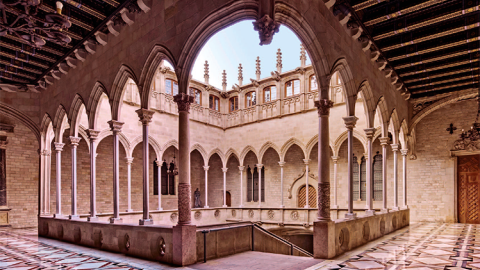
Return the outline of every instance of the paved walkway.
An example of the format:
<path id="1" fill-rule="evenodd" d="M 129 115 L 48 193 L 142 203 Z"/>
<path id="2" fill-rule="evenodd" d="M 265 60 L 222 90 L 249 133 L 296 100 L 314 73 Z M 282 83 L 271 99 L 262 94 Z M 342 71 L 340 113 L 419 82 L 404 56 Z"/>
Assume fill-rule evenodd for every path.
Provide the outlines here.
<path id="1" fill-rule="evenodd" d="M 480 269 L 480 225 L 424 223 L 418 223 L 377 240 L 345 254 L 333 260 L 317 260 L 309 258 L 256 252 L 247 252 L 196 264 L 182 269 L 264 269 L 268 270 L 287 269 L 414 269 L 422 270 L 433 269 Z M 0 229 L 0 269 L 32 270 L 37 269 L 180 269 L 174 267 L 153 262 L 125 256 L 126 255 L 107 252 L 44 238 L 38 238 L 36 230 L 22 230 Z"/>

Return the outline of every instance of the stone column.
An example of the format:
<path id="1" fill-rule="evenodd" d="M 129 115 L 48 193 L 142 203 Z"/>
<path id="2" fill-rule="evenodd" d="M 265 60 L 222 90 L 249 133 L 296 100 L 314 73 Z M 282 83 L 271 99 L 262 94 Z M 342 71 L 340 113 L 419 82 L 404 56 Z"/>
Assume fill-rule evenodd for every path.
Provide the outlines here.
<path id="1" fill-rule="evenodd" d="M 161 200 L 162 199 L 161 196 L 162 196 L 161 191 L 161 175 L 162 161 L 160 160 L 156 160 L 157 169 L 158 181 L 157 187 L 158 199 L 158 206 L 157 210 L 161 211 L 162 209 L 163 211 Z"/>
<path id="2" fill-rule="evenodd" d="M 56 142 L 53 144 L 55 145 L 56 159 L 56 212 L 54 215 L 55 218 L 64 218 L 64 217 L 61 213 L 61 153 L 65 144 Z"/>
<path id="3" fill-rule="evenodd" d="M 375 211 L 373 208 L 373 173 L 372 169 L 373 161 L 372 142 L 376 129 L 374 128 L 369 128 L 364 130 L 366 135 L 367 141 L 367 161 L 366 172 L 367 184 L 366 182 L 367 188 L 366 193 L 367 209 L 365 214 L 368 215 L 375 215 Z"/>
<path id="4" fill-rule="evenodd" d="M 204 208 L 209 208 L 208 203 L 208 174 L 209 166 L 203 166 L 205 173 L 205 203 Z"/>
<path id="5" fill-rule="evenodd" d="M 240 175 L 240 203 L 239 207 L 243 207 L 243 191 L 244 187 L 243 182 L 243 171 L 245 170 L 245 166 L 239 166 L 238 169 L 239 167 Z"/>
<path id="6" fill-rule="evenodd" d="M 258 190 L 259 194 L 259 207 L 261 207 L 262 197 L 262 191 L 261 193 L 262 189 L 262 184 L 261 169 L 263 168 L 263 164 L 256 164 L 256 165 L 258 172 L 259 186 Z"/>
<path id="7" fill-rule="evenodd" d="M 284 190 L 283 192 L 284 184 L 284 171 L 283 166 L 287 163 L 283 161 L 278 162 L 278 163 L 280 167 L 281 186 L 281 203 L 280 208 L 285 208 L 284 201 Z"/>
<path id="8" fill-rule="evenodd" d="M 227 207 L 226 198 L 226 174 L 228 170 L 228 168 L 222 168 L 223 176 L 223 207 Z"/>
<path id="9" fill-rule="evenodd" d="M 149 124 L 152 120 L 153 115 L 154 111 L 149 110 L 141 108 L 141 109 L 135 110 L 139 117 L 143 127 L 143 160 L 142 158 L 143 166 L 143 212 L 142 219 L 139 220 L 139 225 L 153 225 L 153 220 L 149 216 L 149 136 Z"/>
<path id="10" fill-rule="evenodd" d="M 318 222 L 327 222 L 331 221 L 330 214 L 330 163 L 329 156 L 330 152 L 329 139 L 329 113 L 330 109 L 333 105 L 333 102 L 327 99 L 320 99 L 319 101 L 315 101 L 315 106 L 317 107 L 319 119 L 318 144 L 318 194 Z"/>
<path id="11" fill-rule="evenodd" d="M 173 227 L 173 235 L 172 239 L 173 245 L 173 251 L 172 260 L 173 264 L 184 266 L 195 263 L 197 258 L 196 249 L 196 226 L 191 224 L 191 194 L 190 171 L 190 140 L 189 117 L 190 104 L 194 102 L 194 97 L 187 94 L 187 85 L 180 82 L 179 87 L 179 94 L 174 97 L 174 101 L 177 103 L 179 115 L 179 160 L 178 169 L 179 173 L 178 196 L 178 221 L 177 225 Z"/>
<path id="12" fill-rule="evenodd" d="M 127 208 L 126 212 L 133 212 L 133 210 L 131 207 L 131 166 L 133 162 L 134 158 L 132 157 L 128 157 L 126 158 L 127 162 Z"/>
<path id="13" fill-rule="evenodd" d="M 353 211 L 353 129 L 355 126 L 358 118 L 354 116 L 347 116 L 349 117 L 344 117 L 345 125 L 348 131 L 348 211 L 346 215 L 345 213 L 345 218 L 352 219 L 356 218 L 356 214 Z"/>
<path id="14" fill-rule="evenodd" d="M 408 151 L 407 149 L 404 149 L 400 150 L 403 160 L 403 208 L 406 209 L 408 208 L 407 199 L 407 157 Z"/>
<path id="15" fill-rule="evenodd" d="M 113 209 L 113 216 L 110 220 L 110 223 L 122 223 L 122 219 L 120 218 L 119 211 L 119 140 L 118 135 L 121 131 L 121 129 L 124 123 L 116 120 L 112 120 L 108 122 L 112 131 L 113 139 Z"/>
<path id="16" fill-rule="evenodd" d="M 387 137 L 383 137 L 379 139 L 382 147 L 382 193 L 383 205 L 382 212 L 387 213 L 388 213 L 387 198 L 387 148 L 389 140 L 389 138 Z"/>
<path id="17" fill-rule="evenodd" d="M 5 140 L 0 140 L 0 227 L 2 226 L 9 225 L 9 213 L 10 209 L 7 204 L 7 199 L 6 166 L 6 150 L 8 142 L 5 138 Z"/>
<path id="18" fill-rule="evenodd" d="M 82 138 L 70 136 L 69 139 L 70 139 L 71 147 L 71 163 L 72 161 L 71 168 L 71 214 L 68 219 L 79 219 L 79 217 L 77 211 L 77 148 L 81 139 Z"/>
<path id="19" fill-rule="evenodd" d="M 96 141 L 100 132 L 92 129 L 88 129 L 87 132 L 90 142 L 90 217 L 87 218 L 88 221 L 98 221 L 98 217 L 96 215 L 96 145 Z"/>
<path id="20" fill-rule="evenodd" d="M 394 205 L 392 209 L 395 210 L 399 210 L 398 203 L 398 155 L 399 145 L 397 144 L 392 144 L 391 147 L 392 147 L 394 163 L 394 169 L 393 167 L 394 173 Z"/>
<path id="21" fill-rule="evenodd" d="M 303 159 L 303 163 L 304 161 L 306 172 L 305 170 L 306 184 L 306 203 L 304 207 L 305 208 L 310 208 L 309 201 L 309 186 L 308 182 L 309 178 L 309 159 Z"/>
<path id="22" fill-rule="evenodd" d="M 338 163 L 339 157 L 337 156 L 332 156 L 332 158 L 334 166 L 334 186 L 333 190 L 334 200 L 334 204 L 332 208 L 334 209 L 338 209 L 337 194 L 337 177 Z"/>
<path id="23" fill-rule="evenodd" d="M 41 157 L 41 161 L 42 179 L 40 195 L 41 195 L 41 214 L 45 216 L 50 214 L 50 177 L 51 173 L 50 168 L 51 162 L 50 158 L 51 152 L 50 150 L 44 150 L 40 153 Z"/>

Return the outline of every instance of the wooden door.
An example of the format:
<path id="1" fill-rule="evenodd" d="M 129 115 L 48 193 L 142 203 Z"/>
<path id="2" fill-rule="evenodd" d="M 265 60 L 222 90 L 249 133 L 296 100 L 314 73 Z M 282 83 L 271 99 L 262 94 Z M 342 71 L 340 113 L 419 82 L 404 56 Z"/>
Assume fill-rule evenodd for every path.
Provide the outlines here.
<path id="1" fill-rule="evenodd" d="M 231 196 L 230 192 L 227 191 L 226 194 L 226 205 L 229 207 L 231 207 Z"/>
<path id="2" fill-rule="evenodd" d="M 460 223 L 467 223 L 480 224 L 480 155 L 474 155 L 470 156 L 464 156 L 458 157 L 457 167 L 458 177 L 458 215 Z"/>

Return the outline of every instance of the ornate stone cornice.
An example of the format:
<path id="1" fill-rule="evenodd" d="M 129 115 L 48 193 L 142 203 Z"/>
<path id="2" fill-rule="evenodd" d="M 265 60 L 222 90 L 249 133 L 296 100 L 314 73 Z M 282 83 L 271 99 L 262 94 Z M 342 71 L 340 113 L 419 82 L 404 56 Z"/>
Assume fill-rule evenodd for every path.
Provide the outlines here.
<path id="1" fill-rule="evenodd" d="M 376 129 L 374 128 L 366 128 L 368 129 L 364 129 L 366 136 L 366 137 L 368 140 L 372 140 L 373 137 L 376 131 Z"/>
<path id="2" fill-rule="evenodd" d="M 111 120 L 107 122 L 109 125 L 112 131 L 115 133 L 121 132 L 122 127 L 124 124 L 124 122 L 116 121 L 118 120 Z"/>
<path id="3" fill-rule="evenodd" d="M 89 138 L 91 141 L 95 141 L 97 139 L 100 132 L 100 131 L 95 130 L 91 129 L 87 129 L 87 136 L 88 134 Z"/>
<path id="4" fill-rule="evenodd" d="M 273 38 L 274 33 L 278 33 L 280 25 L 279 23 L 274 21 L 270 16 L 266 14 L 262 18 L 258 19 L 254 22 L 253 21 L 254 29 L 254 30 L 259 32 L 260 44 L 261 45 L 266 45 L 270 44 Z"/>
<path id="5" fill-rule="evenodd" d="M 66 145 L 64 143 L 60 143 L 56 142 L 54 143 L 55 149 L 55 151 L 60 152 L 58 151 L 63 151 L 63 147 Z"/>
<path id="6" fill-rule="evenodd" d="M 319 100 L 314 102 L 315 106 L 316 107 L 317 107 L 319 117 L 325 116 L 329 116 L 329 112 L 331 107 L 333 107 L 333 102 L 327 99 L 321 99 Z"/>
<path id="7" fill-rule="evenodd" d="M 353 130 L 353 129 L 355 126 L 358 119 L 357 117 L 353 116 L 349 116 L 347 117 L 343 117 L 344 122 L 345 120 L 345 125 L 348 130 Z"/>
<path id="8" fill-rule="evenodd" d="M 380 144 L 383 146 L 387 146 L 390 140 L 390 138 L 386 137 L 381 137 L 380 139 L 379 137 Z"/>
<path id="9" fill-rule="evenodd" d="M 184 93 L 180 93 L 174 97 L 174 101 L 177 103 L 179 112 L 186 112 L 188 113 L 190 109 L 190 104 L 194 102 L 194 97 Z"/>
<path id="10" fill-rule="evenodd" d="M 154 111 L 142 108 L 135 111 L 139 117 L 140 119 L 140 123 L 141 121 L 143 125 L 148 125 L 152 120 L 152 116 L 153 118 Z"/>
<path id="11" fill-rule="evenodd" d="M 70 136 L 69 138 L 70 142 L 71 145 L 76 147 L 77 145 L 78 147 L 80 140 L 81 142 L 81 138 L 79 137 Z"/>

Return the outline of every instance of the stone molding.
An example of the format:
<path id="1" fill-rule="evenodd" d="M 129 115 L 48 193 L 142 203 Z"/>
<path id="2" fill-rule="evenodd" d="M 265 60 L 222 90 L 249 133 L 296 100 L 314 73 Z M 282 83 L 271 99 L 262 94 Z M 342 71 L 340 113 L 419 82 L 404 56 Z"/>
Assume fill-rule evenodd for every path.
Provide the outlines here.
<path id="1" fill-rule="evenodd" d="M 174 96 L 174 100 L 177 104 L 179 113 L 181 112 L 185 112 L 189 113 L 190 107 L 190 106 L 194 101 L 194 97 L 184 93 L 179 93 L 178 95 Z"/>
<path id="2" fill-rule="evenodd" d="M 334 103 L 330 100 L 326 99 L 321 99 L 319 100 L 314 102 L 315 107 L 317 107 L 319 117 L 325 116 L 329 116 L 330 108 L 332 108 Z"/>
<path id="3" fill-rule="evenodd" d="M 349 116 L 347 117 L 343 117 L 343 119 L 345 123 L 345 127 L 349 130 L 352 131 L 355 126 L 358 119 L 357 117 L 353 116 Z"/>
<path id="4" fill-rule="evenodd" d="M 140 123 L 141 121 L 143 125 L 148 125 L 152 120 L 152 116 L 153 118 L 154 111 L 142 108 L 135 111 L 140 119 Z"/>

